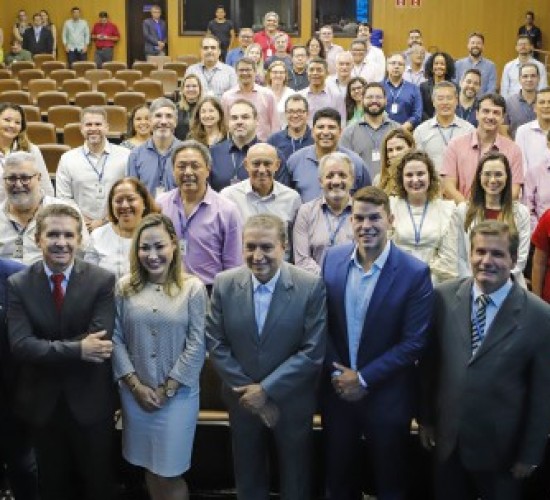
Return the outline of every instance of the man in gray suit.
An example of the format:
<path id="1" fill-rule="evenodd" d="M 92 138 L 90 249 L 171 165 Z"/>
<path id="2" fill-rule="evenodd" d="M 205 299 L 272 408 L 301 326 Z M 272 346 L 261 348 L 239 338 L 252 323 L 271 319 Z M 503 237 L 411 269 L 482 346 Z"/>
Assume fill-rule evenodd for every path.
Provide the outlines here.
<path id="1" fill-rule="evenodd" d="M 541 460 L 550 428 L 550 310 L 550 306 L 512 281 L 509 275 L 517 259 L 518 237 L 504 222 L 486 221 L 476 226 L 471 232 L 471 262 L 473 277 L 446 283 L 436 289 L 434 329 L 423 364 L 423 402 L 419 419 L 422 444 L 436 451 L 436 499 L 441 500 L 520 500 L 522 480 L 532 473 Z"/>
<path id="2" fill-rule="evenodd" d="M 305 500 L 310 498 L 311 479 L 310 475 L 312 419 L 316 401 L 316 383 L 325 352 L 326 318 L 325 290 L 321 278 L 283 262 L 286 243 L 286 233 L 283 221 L 270 213 L 249 217 L 243 230 L 243 252 L 246 265 L 220 273 L 214 282 L 211 309 L 207 318 L 207 338 L 211 359 L 223 382 L 223 397 L 228 406 L 232 433 L 235 476 L 238 500 L 269 500 L 268 449 L 268 428 L 272 431 L 279 457 L 281 498 L 285 500 Z"/>

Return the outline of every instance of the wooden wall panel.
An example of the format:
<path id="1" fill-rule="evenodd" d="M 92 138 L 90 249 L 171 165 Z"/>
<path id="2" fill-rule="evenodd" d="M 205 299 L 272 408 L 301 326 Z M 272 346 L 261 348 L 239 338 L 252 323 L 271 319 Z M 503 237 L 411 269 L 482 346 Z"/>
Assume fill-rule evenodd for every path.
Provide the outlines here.
<path id="1" fill-rule="evenodd" d="M 420 0 L 421 6 L 417 8 L 410 7 L 411 0 L 406 0 L 407 8 L 396 8 L 396 0 L 373 0 L 373 19 L 375 27 L 383 29 L 385 33 L 385 53 L 401 50 L 405 47 L 408 30 L 416 26 L 422 30 L 426 45 L 448 51 L 455 57 L 463 57 L 466 53 L 466 41 L 468 33 L 475 30 L 482 31 L 486 36 L 486 55 L 497 63 L 500 71 L 505 62 L 515 57 L 514 40 L 518 26 L 522 23 L 525 10 L 535 10 L 537 24 L 546 30 L 543 42 L 545 48 L 550 48 L 550 11 L 547 0 L 504 0 L 497 2 L 490 0 Z M 9 5 L 8 0 L 1 0 L 4 5 L 0 25 L 4 30 L 6 51 L 13 20 L 20 6 L 24 4 L 29 14 L 43 7 L 48 9 L 59 30 L 64 20 L 69 16 L 71 7 L 79 3 L 72 0 L 27 0 Z M 90 22 L 95 21 L 100 10 L 107 10 L 121 32 L 122 38 L 115 50 L 115 58 L 124 58 L 126 48 L 125 39 L 126 27 L 125 0 L 87 0 L 81 3 L 84 17 Z M 169 40 L 172 55 L 198 52 L 200 36 L 179 36 L 180 0 L 168 0 Z M 312 1 L 302 0 L 300 20 L 301 26 L 301 37 L 294 42 L 302 42 L 309 38 L 311 29 Z M 349 47 L 350 38 L 338 40 L 343 46 Z"/>

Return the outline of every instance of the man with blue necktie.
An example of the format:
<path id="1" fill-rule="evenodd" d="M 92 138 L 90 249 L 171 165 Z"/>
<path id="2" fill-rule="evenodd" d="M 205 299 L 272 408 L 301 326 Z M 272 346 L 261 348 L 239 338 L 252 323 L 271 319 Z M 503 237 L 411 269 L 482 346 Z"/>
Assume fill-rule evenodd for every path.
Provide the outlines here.
<path id="1" fill-rule="evenodd" d="M 435 499 L 442 500 L 517 500 L 521 498 L 522 480 L 530 476 L 542 459 L 550 427 L 550 399 L 548 395 L 550 380 L 550 306 L 514 282 L 510 274 L 517 259 L 518 235 L 503 222 L 493 220 L 480 223 L 472 229 L 470 260 L 474 277 L 445 283 L 436 289 L 433 329 L 422 365 L 422 402 L 419 420 L 422 445 L 435 451 L 436 464 Z"/>

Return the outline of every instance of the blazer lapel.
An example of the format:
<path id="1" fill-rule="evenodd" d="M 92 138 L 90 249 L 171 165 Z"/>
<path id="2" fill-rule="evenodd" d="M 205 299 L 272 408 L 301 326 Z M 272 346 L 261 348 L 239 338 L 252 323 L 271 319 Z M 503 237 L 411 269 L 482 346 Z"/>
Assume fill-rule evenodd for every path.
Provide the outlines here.
<path id="1" fill-rule="evenodd" d="M 74 263 L 69 279 L 65 293 L 61 311 L 62 315 L 66 311 L 74 311 L 79 309 L 78 302 L 82 293 L 86 293 L 86 285 L 82 283 L 84 274 L 84 266 L 83 262 L 76 259 Z"/>
<path id="2" fill-rule="evenodd" d="M 472 360 L 472 344 L 471 321 L 471 298 L 472 280 L 468 279 L 461 283 L 456 294 L 456 300 L 451 311 L 451 322 L 459 338 L 461 350 L 457 355 L 461 355 L 465 361 L 465 365 Z"/>
<path id="3" fill-rule="evenodd" d="M 43 309 L 43 314 L 47 317 L 48 323 L 53 325 L 58 324 L 59 320 L 55 304 L 53 299 L 53 295 L 48 278 L 45 272 L 43 262 L 40 261 L 33 264 L 32 275 L 32 282 L 31 290 L 38 300 L 43 301 L 44 306 Z"/>
<path id="4" fill-rule="evenodd" d="M 488 330 L 484 339 L 475 355 L 472 359 L 472 364 L 494 348 L 517 328 L 517 319 L 520 314 L 524 300 L 523 290 L 515 283 L 510 292 L 502 304 Z"/>
<path id="5" fill-rule="evenodd" d="M 280 317 L 288 310 L 291 299 L 291 293 L 294 286 L 290 273 L 286 264 L 283 262 L 281 265 L 281 273 L 279 279 L 276 284 L 268 311 L 266 317 L 262 334 L 260 337 L 260 342 L 264 343 L 266 339 L 275 329 L 276 324 Z"/>
<path id="6" fill-rule="evenodd" d="M 258 331 L 255 316 L 253 296 L 253 289 L 251 273 L 248 269 L 243 270 L 241 278 L 238 282 L 236 289 L 235 303 L 237 308 L 239 308 L 242 317 L 244 328 L 249 335 L 252 341 L 256 343 L 259 341 Z"/>

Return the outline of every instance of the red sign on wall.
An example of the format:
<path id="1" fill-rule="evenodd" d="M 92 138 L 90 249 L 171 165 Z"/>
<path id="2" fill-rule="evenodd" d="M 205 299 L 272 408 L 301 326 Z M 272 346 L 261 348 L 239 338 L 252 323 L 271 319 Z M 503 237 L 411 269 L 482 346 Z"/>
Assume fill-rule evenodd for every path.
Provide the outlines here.
<path id="1" fill-rule="evenodd" d="M 421 5 L 421 0 L 411 0 L 411 6 L 414 7 L 420 7 Z"/>
<path id="2" fill-rule="evenodd" d="M 405 7 L 406 5 L 406 0 L 396 0 L 396 7 Z"/>

